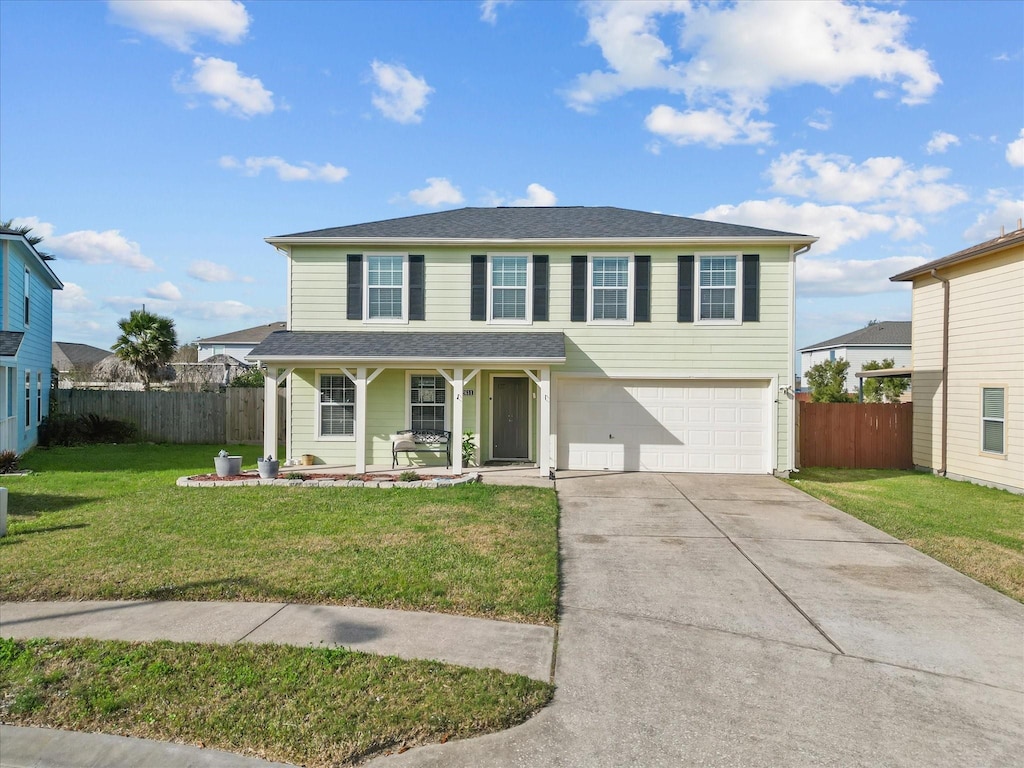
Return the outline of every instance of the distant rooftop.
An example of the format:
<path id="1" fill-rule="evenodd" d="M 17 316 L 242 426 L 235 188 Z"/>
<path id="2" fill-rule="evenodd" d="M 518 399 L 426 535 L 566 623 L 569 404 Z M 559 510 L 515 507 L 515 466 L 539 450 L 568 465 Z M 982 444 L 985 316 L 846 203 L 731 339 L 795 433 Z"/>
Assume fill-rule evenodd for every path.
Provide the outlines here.
<path id="1" fill-rule="evenodd" d="M 862 346 L 911 346 L 911 333 L 912 323 L 908 321 L 880 321 L 844 335 L 802 348 L 800 352 L 837 347 Z"/>
<path id="2" fill-rule="evenodd" d="M 268 242 L 292 239 L 363 239 L 527 240 L 630 239 L 740 239 L 779 238 L 809 243 L 817 239 L 811 236 L 747 226 L 604 206 L 600 207 L 511 207 L 467 208 L 296 233 L 268 238 Z"/>
<path id="3" fill-rule="evenodd" d="M 89 368 L 111 354 L 110 350 L 101 349 L 87 344 L 54 341 L 51 345 L 52 357 L 52 363 L 61 372 L 70 371 L 71 367 L 82 368 Z"/>
<path id="4" fill-rule="evenodd" d="M 286 322 L 280 321 L 231 332 L 217 336 L 200 339 L 196 342 L 203 345 L 232 343 L 241 344 L 257 344 L 263 341 L 271 332 L 286 329 Z"/>

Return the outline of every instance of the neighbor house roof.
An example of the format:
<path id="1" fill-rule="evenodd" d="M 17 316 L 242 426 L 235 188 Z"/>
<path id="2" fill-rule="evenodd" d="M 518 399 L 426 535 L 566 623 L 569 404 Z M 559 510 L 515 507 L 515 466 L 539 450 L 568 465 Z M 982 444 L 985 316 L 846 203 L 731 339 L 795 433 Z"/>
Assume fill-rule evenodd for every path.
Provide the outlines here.
<path id="1" fill-rule="evenodd" d="M 24 332 L 6 331 L 0 331 L 0 356 L 7 357 L 13 357 L 17 355 L 24 336 Z"/>
<path id="2" fill-rule="evenodd" d="M 272 332 L 286 329 L 286 322 L 280 321 L 231 332 L 217 336 L 200 339 L 196 343 L 205 345 L 214 343 L 221 344 L 227 343 L 246 344 L 250 343 L 255 344 L 261 342 Z"/>
<path id="3" fill-rule="evenodd" d="M 866 346 L 911 346 L 911 321 L 881 321 L 838 337 L 802 348 L 801 352 L 837 347 Z"/>
<path id="4" fill-rule="evenodd" d="M 85 344 L 53 341 L 51 345 L 53 365 L 60 371 L 69 371 L 72 367 L 87 368 L 91 367 L 109 355 L 110 351 Z"/>
<path id="5" fill-rule="evenodd" d="M 817 239 L 810 236 L 726 223 L 604 206 L 600 207 L 511 207 L 467 208 L 296 233 L 266 239 L 271 244 L 320 240 L 339 241 L 353 240 L 482 241 L 530 240 L 537 241 L 568 240 L 720 240 L 724 239 L 753 240 L 780 239 L 789 242 L 812 243 Z"/>
<path id="6" fill-rule="evenodd" d="M 1019 228 L 1014 231 L 973 246 L 890 277 L 890 281 L 909 281 L 917 277 L 929 274 L 932 269 L 939 269 L 1001 251 L 1015 246 L 1024 244 L 1024 229 Z"/>
<path id="7" fill-rule="evenodd" d="M 465 360 L 531 360 L 562 363 L 565 358 L 564 334 L 560 332 L 381 332 L 345 331 L 331 332 L 297 331 L 279 331 L 270 335 L 249 353 L 248 360 L 348 360 L 375 361 L 428 359 L 433 362 Z"/>

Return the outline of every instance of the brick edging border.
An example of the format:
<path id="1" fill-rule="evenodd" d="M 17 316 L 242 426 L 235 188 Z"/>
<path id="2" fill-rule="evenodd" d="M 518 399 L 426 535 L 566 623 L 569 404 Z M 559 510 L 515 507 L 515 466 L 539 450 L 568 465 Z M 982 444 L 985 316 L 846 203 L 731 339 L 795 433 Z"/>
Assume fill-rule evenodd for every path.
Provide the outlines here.
<path id="1" fill-rule="evenodd" d="M 287 487 L 338 487 L 361 488 L 436 488 L 449 487 L 482 481 L 482 476 L 474 472 L 457 478 L 434 480 L 424 480 L 407 482 L 386 480 L 376 481 L 320 479 L 270 479 L 256 478 L 236 481 L 218 480 L 194 480 L 187 476 L 179 477 L 176 482 L 176 486 L 193 488 L 200 487 L 247 487 L 264 486 Z"/>

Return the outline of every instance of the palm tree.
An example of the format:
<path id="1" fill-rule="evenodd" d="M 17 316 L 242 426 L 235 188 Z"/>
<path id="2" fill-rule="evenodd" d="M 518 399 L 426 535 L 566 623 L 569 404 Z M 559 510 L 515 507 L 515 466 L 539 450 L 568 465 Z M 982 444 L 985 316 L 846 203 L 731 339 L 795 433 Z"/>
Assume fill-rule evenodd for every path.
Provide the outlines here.
<path id="1" fill-rule="evenodd" d="M 113 346 L 113 350 L 117 357 L 133 368 L 140 375 L 145 390 L 149 391 L 151 382 L 169 362 L 177 349 L 177 339 L 173 320 L 146 311 L 144 307 L 140 310 L 131 310 L 129 317 L 119 321 L 118 325 L 122 333 Z"/>
<path id="2" fill-rule="evenodd" d="M 7 219 L 5 220 L 0 220 L 0 229 L 5 229 L 20 234 L 35 248 L 38 244 L 44 240 L 44 236 L 30 234 L 32 231 L 32 227 L 25 225 L 13 226 L 14 219 Z M 37 253 L 45 260 L 54 260 L 54 256 L 41 250 L 36 248 Z"/>

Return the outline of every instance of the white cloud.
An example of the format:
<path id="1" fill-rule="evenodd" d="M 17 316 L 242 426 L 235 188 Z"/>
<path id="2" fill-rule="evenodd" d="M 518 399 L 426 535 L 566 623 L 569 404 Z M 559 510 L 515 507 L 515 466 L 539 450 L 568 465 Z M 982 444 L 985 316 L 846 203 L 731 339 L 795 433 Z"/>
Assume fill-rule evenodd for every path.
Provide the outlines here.
<path id="1" fill-rule="evenodd" d="M 649 131 L 677 145 L 700 143 L 713 147 L 729 144 L 750 144 L 770 142 L 773 123 L 751 120 L 749 111 L 738 110 L 727 114 L 713 108 L 680 112 L 666 105 L 660 105 L 652 109 L 645 120 L 645 125 Z"/>
<path id="2" fill-rule="evenodd" d="M 88 298 L 87 293 L 83 287 L 73 282 L 64 282 L 64 288 L 60 291 L 55 291 L 53 295 L 54 309 L 58 311 L 73 313 L 78 312 L 85 312 L 94 309 L 96 305 Z"/>
<path id="3" fill-rule="evenodd" d="M 829 260 L 809 258 L 798 258 L 796 264 L 797 293 L 802 297 L 817 296 L 839 296 L 862 295 L 891 291 L 906 290 L 908 286 L 902 283 L 892 283 L 888 277 L 924 264 L 928 259 L 916 256 L 900 256 L 869 260 Z"/>
<path id="4" fill-rule="evenodd" d="M 894 240 L 907 239 L 923 233 L 923 229 L 914 219 L 861 211 L 851 206 L 843 205 L 824 206 L 808 202 L 794 205 L 780 198 L 767 200 L 753 200 L 734 205 L 722 205 L 694 215 L 695 217 L 717 221 L 741 224 L 816 236 L 820 239 L 813 247 L 812 253 L 823 255 L 833 252 L 847 244 L 880 234 L 887 234 Z"/>
<path id="5" fill-rule="evenodd" d="M 905 41 L 910 19 L 896 11 L 883 11 L 861 4 L 834 2 L 801 3 L 766 0 L 761 2 L 697 4 L 688 0 L 619 2 L 605 0 L 584 5 L 588 23 L 587 42 L 599 45 L 608 68 L 579 75 L 566 96 L 569 106 L 579 111 L 592 111 L 600 103 L 636 89 L 659 89 L 684 95 L 688 108 L 674 114 L 691 118 L 676 133 L 697 142 L 703 134 L 716 143 L 769 141 L 771 124 L 755 123 L 756 130 L 728 131 L 728 125 L 747 125 L 752 111 L 767 112 L 767 97 L 775 90 L 813 84 L 835 91 L 863 77 L 903 89 L 903 103 L 915 104 L 927 101 L 942 81 L 931 66 L 927 51 L 909 48 Z M 680 29 L 675 50 L 662 37 L 658 25 L 664 18 Z M 647 120 L 664 128 L 668 112 L 649 115 Z"/>
<path id="6" fill-rule="evenodd" d="M 960 138 L 950 133 L 941 131 L 935 131 L 925 147 L 925 151 L 929 154 L 941 154 L 946 152 L 950 146 L 960 145 Z"/>
<path id="7" fill-rule="evenodd" d="M 258 176 L 265 167 L 274 170 L 281 181 L 320 181 L 335 183 L 342 181 L 350 174 L 346 168 L 327 163 L 320 165 L 305 161 L 300 165 L 293 165 L 276 156 L 262 157 L 248 157 L 243 162 L 232 156 L 226 155 L 219 158 L 219 164 L 222 168 L 241 171 L 247 176 Z"/>
<path id="8" fill-rule="evenodd" d="M 1013 167 L 1024 167 L 1024 129 L 1021 129 L 1018 139 L 1008 144 L 1005 157 L 1008 163 Z"/>
<path id="9" fill-rule="evenodd" d="M 820 131 L 826 131 L 832 129 L 832 112 L 824 108 L 818 108 L 811 117 L 807 118 L 806 123 L 810 127 Z"/>
<path id="10" fill-rule="evenodd" d="M 518 198 L 510 204 L 515 207 L 548 207 L 557 205 L 557 197 L 552 191 L 537 183 L 530 183 L 527 188 L 527 194 L 525 198 Z"/>
<path id="11" fill-rule="evenodd" d="M 152 271 L 157 269 L 155 262 L 143 254 L 138 243 L 128 240 L 117 230 L 113 229 L 102 232 L 91 230 L 74 231 L 64 235 L 54 235 L 55 228 L 53 224 L 41 221 L 36 217 L 14 218 L 12 224 L 16 226 L 30 226 L 34 234 L 45 237 L 39 248 L 60 258 L 92 264 L 116 264 L 140 271 Z"/>
<path id="12" fill-rule="evenodd" d="M 203 94 L 210 97 L 212 104 L 217 110 L 245 118 L 260 114 L 268 114 L 274 111 L 273 93 L 265 88 L 259 78 L 247 76 L 240 72 L 236 63 L 213 57 L 196 56 L 193 60 L 193 68 L 192 77 L 184 83 L 180 74 L 174 78 L 174 86 L 179 92 L 190 94 Z"/>
<path id="13" fill-rule="evenodd" d="M 113 296 L 103 299 L 107 306 L 120 312 L 127 312 L 144 304 L 148 310 L 161 314 L 205 320 L 260 318 L 276 314 L 270 310 L 254 307 L 235 300 L 211 301 L 170 301 L 163 299 L 136 297 Z"/>
<path id="14" fill-rule="evenodd" d="M 252 282 L 252 277 L 239 277 L 230 267 L 207 260 L 192 261 L 187 269 L 187 275 L 202 282 Z"/>
<path id="15" fill-rule="evenodd" d="M 202 3 L 191 0 L 109 0 L 108 6 L 116 22 L 156 38 L 168 45 L 182 51 L 189 51 L 196 37 L 209 36 L 223 43 L 239 43 L 248 32 L 250 18 L 243 4 L 234 0 L 206 0 Z"/>
<path id="16" fill-rule="evenodd" d="M 497 10 L 499 6 L 507 5 L 511 5 L 513 0 L 484 0 L 480 4 L 481 16 L 481 20 L 495 26 L 497 22 Z"/>
<path id="17" fill-rule="evenodd" d="M 440 177 L 432 177 L 427 179 L 427 186 L 421 189 L 414 189 L 408 193 L 408 199 L 418 205 L 429 207 L 438 207 L 446 205 L 456 205 L 464 202 L 464 198 L 460 190 L 446 178 Z"/>
<path id="18" fill-rule="evenodd" d="M 906 214 L 919 212 L 934 214 L 966 201 L 969 197 L 962 187 L 941 182 L 951 173 L 948 168 L 925 166 L 918 170 L 898 157 L 872 157 L 859 164 L 844 155 L 809 154 L 801 149 L 780 156 L 770 164 L 767 173 L 774 191 L 831 203 L 868 204 L 872 211 L 895 211 Z"/>
<path id="19" fill-rule="evenodd" d="M 983 242 L 1000 236 L 1001 232 L 1009 232 L 1017 229 L 1018 221 L 1024 218 L 1024 199 L 1014 199 L 1006 196 L 1006 193 L 1000 190 L 990 190 L 987 196 L 987 201 L 992 208 L 979 214 L 974 222 L 964 233 L 964 238 L 972 244 Z"/>
<path id="20" fill-rule="evenodd" d="M 372 103 L 384 116 L 403 124 L 418 123 L 422 121 L 428 98 L 434 89 L 427 84 L 425 79 L 414 76 L 406 67 L 395 64 L 387 64 L 374 60 L 371 65 L 375 84 L 379 90 L 372 95 Z"/>
<path id="21" fill-rule="evenodd" d="M 146 293 L 148 297 L 170 301 L 177 301 L 182 299 L 182 293 L 173 283 L 166 281 L 157 286 L 146 290 Z"/>

